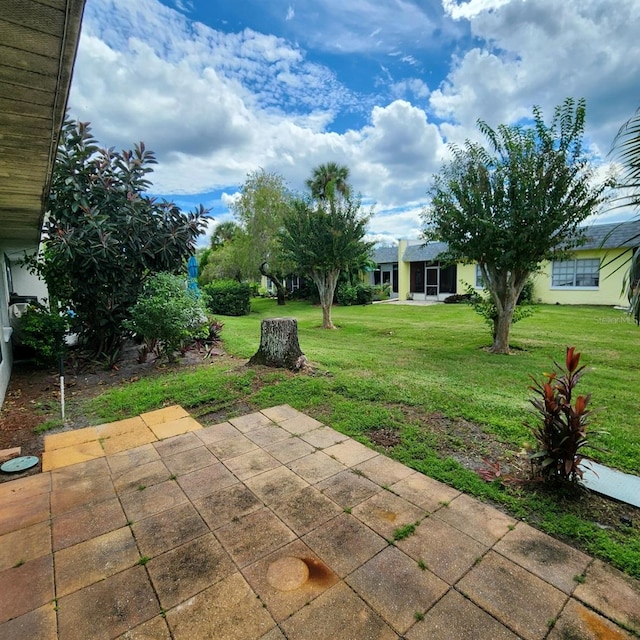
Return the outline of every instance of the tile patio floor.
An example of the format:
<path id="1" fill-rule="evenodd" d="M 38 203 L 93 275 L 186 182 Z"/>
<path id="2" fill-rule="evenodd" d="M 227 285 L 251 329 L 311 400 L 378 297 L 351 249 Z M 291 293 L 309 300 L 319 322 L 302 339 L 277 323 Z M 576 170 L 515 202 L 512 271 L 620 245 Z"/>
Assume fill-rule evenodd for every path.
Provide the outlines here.
<path id="1" fill-rule="evenodd" d="M 203 428 L 178 406 L 115 423 L 46 437 L 43 473 L 0 484 L 0 639 L 5 640 L 85 640 L 119 638 L 133 640 L 383 640 L 548 639 L 556 640 L 629 639 L 640 633 L 640 583 L 506 515 L 375 452 L 285 405 Z M 414 534 L 390 545 L 396 528 L 418 522 Z"/>

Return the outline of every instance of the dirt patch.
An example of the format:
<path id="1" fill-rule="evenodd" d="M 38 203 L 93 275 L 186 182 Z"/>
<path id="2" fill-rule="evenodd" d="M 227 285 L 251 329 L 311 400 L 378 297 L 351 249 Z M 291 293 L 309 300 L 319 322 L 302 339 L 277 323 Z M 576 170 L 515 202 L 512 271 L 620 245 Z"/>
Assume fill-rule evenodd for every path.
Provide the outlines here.
<path id="1" fill-rule="evenodd" d="M 386 449 L 391 449 L 401 443 L 401 437 L 398 431 L 392 429 L 382 428 L 368 431 L 367 436 L 373 443 Z"/>

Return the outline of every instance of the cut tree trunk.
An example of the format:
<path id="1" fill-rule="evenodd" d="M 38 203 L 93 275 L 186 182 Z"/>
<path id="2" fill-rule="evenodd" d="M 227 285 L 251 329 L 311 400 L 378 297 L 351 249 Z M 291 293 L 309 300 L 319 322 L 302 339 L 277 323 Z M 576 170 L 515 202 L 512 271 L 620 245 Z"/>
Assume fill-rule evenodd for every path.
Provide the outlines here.
<path id="1" fill-rule="evenodd" d="M 259 349 L 249 361 L 249 365 L 264 365 L 279 368 L 286 368 L 296 371 L 305 367 L 308 361 L 300 349 L 297 330 L 297 322 L 295 318 L 271 318 L 262 320 L 261 327 L 261 339 Z"/>

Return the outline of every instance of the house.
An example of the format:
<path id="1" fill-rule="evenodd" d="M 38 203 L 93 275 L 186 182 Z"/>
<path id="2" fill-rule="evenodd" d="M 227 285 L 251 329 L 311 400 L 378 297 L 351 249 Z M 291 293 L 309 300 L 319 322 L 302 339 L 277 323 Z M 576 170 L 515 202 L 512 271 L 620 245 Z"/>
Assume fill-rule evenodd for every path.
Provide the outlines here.
<path id="1" fill-rule="evenodd" d="M 38 250 L 44 214 L 45 197 L 48 192 L 60 130 L 64 119 L 84 7 L 86 0 L 3 0 L 0 16 L 0 319 L 0 407 L 4 400 L 13 362 L 11 343 L 11 305 L 21 300 L 46 297 L 44 285 L 17 264 L 25 252 L 32 253 Z"/>
<path id="2" fill-rule="evenodd" d="M 623 281 L 627 273 L 629 259 L 640 245 L 640 219 L 628 222 L 593 225 L 588 228 L 586 242 L 576 250 L 570 259 L 563 261 L 545 262 L 541 264 L 539 273 L 534 275 L 534 300 L 543 303 L 554 304 L 627 305 L 628 301 L 623 289 Z M 465 293 L 469 285 L 482 289 L 480 270 L 477 264 L 449 264 L 440 258 L 446 249 L 446 244 L 438 242 L 425 243 L 419 240 L 400 240 L 396 247 L 380 247 L 375 250 L 372 259 L 378 266 L 370 276 L 370 285 L 392 283 L 392 298 L 441 301 L 455 293 Z M 640 272 L 634 279 L 640 279 Z"/>

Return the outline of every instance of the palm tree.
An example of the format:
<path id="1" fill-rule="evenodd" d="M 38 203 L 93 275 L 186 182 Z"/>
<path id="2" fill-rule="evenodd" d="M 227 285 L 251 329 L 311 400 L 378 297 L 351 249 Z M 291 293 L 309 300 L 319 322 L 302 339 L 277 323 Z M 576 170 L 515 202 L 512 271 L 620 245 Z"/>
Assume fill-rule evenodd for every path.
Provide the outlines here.
<path id="1" fill-rule="evenodd" d="M 640 107 L 633 116 L 622 125 L 615 138 L 612 147 L 612 153 L 621 165 L 622 169 L 617 181 L 618 188 L 622 189 L 622 194 L 615 199 L 615 207 L 625 207 L 640 208 Z M 625 281 L 630 301 L 630 312 L 640 325 L 640 251 L 634 251 Z M 630 239 L 640 241 L 640 235 Z"/>
<path id="2" fill-rule="evenodd" d="M 311 178 L 306 181 L 306 185 L 310 189 L 312 197 L 319 202 L 325 202 L 334 199 L 336 193 L 340 194 L 343 198 L 349 198 L 351 190 L 347 181 L 350 172 L 348 167 L 334 162 L 328 162 L 319 165 L 313 169 Z"/>
<path id="3" fill-rule="evenodd" d="M 225 221 L 216 226 L 212 234 L 210 242 L 210 249 L 215 250 L 221 247 L 226 243 L 233 240 L 240 230 L 239 225 L 233 221 Z"/>

